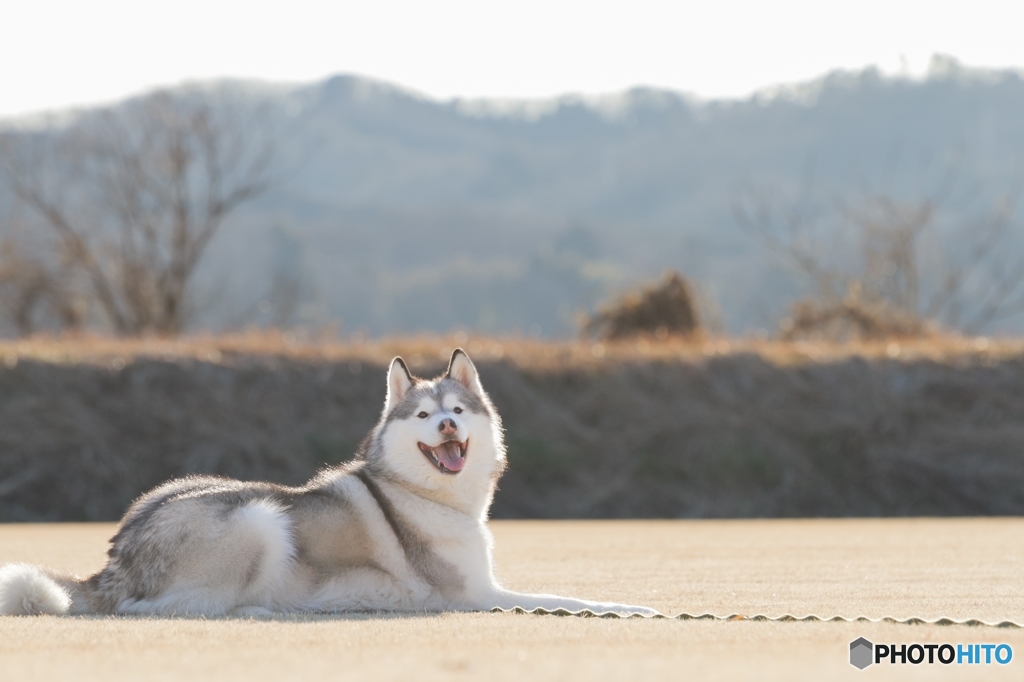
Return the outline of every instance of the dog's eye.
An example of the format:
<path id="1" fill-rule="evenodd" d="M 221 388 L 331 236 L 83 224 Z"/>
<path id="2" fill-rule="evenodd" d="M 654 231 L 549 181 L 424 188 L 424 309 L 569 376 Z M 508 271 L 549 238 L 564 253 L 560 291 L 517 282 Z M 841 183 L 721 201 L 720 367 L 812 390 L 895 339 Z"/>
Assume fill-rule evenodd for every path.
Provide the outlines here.
<path id="1" fill-rule="evenodd" d="M 417 416 L 422 419 L 424 419 L 428 417 L 429 416 L 427 412 L 423 411 L 421 411 Z"/>
<path id="2" fill-rule="evenodd" d="M 456 414 L 461 414 L 463 410 L 462 409 L 461 407 L 455 407 L 452 411 Z"/>

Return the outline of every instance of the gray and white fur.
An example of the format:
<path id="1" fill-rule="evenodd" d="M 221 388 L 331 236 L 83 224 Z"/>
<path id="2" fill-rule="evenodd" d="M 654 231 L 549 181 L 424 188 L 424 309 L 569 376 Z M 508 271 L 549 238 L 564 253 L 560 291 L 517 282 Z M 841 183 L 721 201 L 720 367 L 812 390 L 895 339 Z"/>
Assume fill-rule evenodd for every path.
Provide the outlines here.
<path id="1" fill-rule="evenodd" d="M 500 419 L 480 383 L 476 368 L 463 350 L 454 351 L 445 375 L 430 381 L 414 378 L 399 357 L 391 363 L 384 412 L 352 463 L 323 471 L 301 488 L 207 476 L 192 476 L 167 482 L 137 499 L 130 507 L 111 542 L 108 563 L 99 573 L 85 579 L 46 568 L 17 563 L 0 567 L 0 614 L 87 614 L 238 615 L 359 610 L 422 611 L 510 609 L 514 607 L 652 615 L 657 612 L 641 607 L 507 591 L 496 582 L 492 568 L 492 536 L 487 525 L 488 510 L 506 461 Z"/>

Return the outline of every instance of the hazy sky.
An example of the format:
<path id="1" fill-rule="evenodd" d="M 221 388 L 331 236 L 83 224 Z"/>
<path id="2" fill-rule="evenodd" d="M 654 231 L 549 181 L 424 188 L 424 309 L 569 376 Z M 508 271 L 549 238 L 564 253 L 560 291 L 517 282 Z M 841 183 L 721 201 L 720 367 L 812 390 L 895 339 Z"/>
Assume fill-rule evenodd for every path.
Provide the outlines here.
<path id="1" fill-rule="evenodd" d="M 970 66 L 1024 67 L 1024 2 L 1014 0 L 949 3 L 859 0 L 650 2 L 643 0 L 623 2 L 531 0 L 504 2 L 442 0 L 337 2 L 234 0 L 4 0 L 0 9 L 0 115 L 115 99 L 154 86 L 222 76 L 251 77 L 279 81 L 309 81 L 337 73 L 355 73 L 391 81 L 436 97 L 541 97 L 570 92 L 593 93 L 615 91 L 639 84 L 674 88 L 707 97 L 740 97 L 766 86 L 814 78 L 834 68 L 858 69 L 875 63 L 888 73 L 923 74 L 933 53 L 951 54 Z"/>

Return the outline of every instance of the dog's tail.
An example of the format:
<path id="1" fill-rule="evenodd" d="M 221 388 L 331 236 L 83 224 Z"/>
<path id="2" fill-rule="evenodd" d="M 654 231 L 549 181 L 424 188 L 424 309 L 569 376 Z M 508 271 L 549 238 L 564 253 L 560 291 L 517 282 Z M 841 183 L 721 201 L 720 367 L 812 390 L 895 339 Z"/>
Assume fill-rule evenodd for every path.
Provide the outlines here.
<path id="1" fill-rule="evenodd" d="M 26 564 L 7 564 L 0 567 L 0 615 L 37 615 L 44 614 L 61 615 L 69 613 L 83 613 L 88 611 L 85 581 L 69 574 L 43 567 Z"/>

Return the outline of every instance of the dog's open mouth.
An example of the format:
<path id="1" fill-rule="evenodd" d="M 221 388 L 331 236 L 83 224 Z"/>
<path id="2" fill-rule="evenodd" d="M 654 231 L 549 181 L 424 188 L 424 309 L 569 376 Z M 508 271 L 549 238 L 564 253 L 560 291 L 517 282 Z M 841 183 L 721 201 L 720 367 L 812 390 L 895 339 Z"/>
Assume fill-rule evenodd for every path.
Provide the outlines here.
<path id="1" fill-rule="evenodd" d="M 421 442 L 418 443 L 419 448 L 428 459 L 443 473 L 455 474 L 465 466 L 466 458 L 467 442 L 460 442 L 453 439 L 442 443 L 437 446 L 431 447 Z"/>

